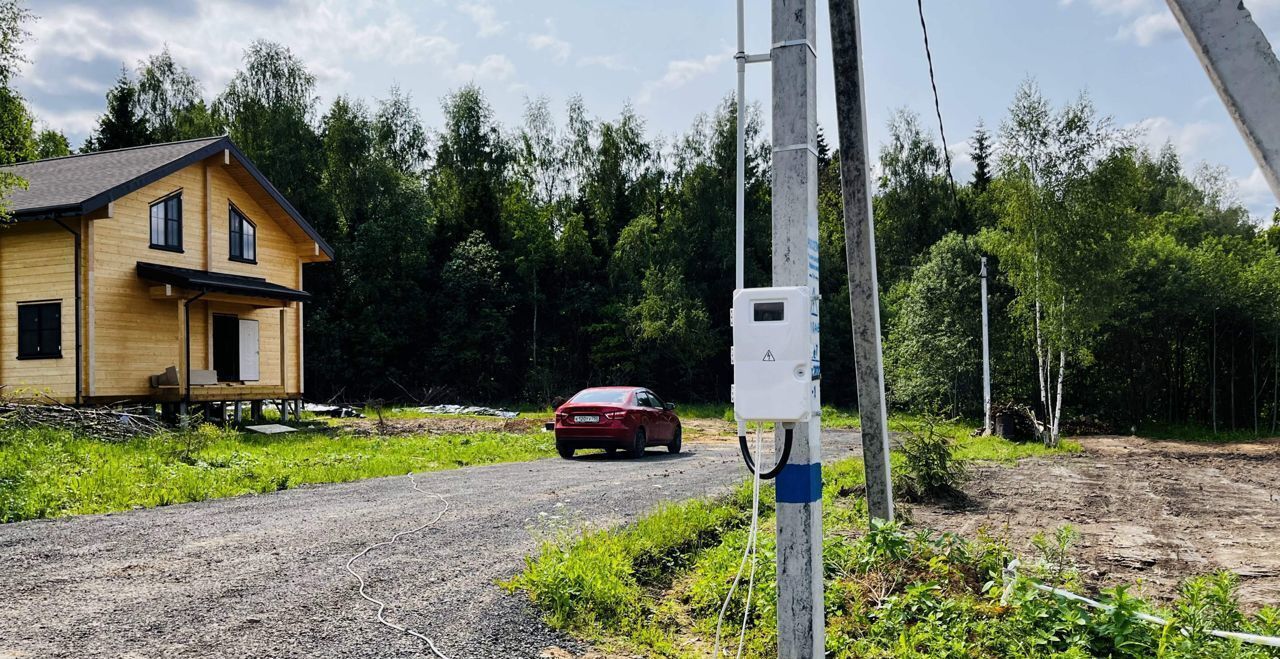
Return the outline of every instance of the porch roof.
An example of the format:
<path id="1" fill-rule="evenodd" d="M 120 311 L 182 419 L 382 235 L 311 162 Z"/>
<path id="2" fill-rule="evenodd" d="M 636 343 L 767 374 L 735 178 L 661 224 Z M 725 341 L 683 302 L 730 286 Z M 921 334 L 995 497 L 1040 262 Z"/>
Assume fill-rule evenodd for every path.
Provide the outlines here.
<path id="1" fill-rule="evenodd" d="M 228 274 L 143 262 L 136 263 L 138 276 L 142 279 L 161 284 L 168 284 L 185 289 L 209 293 L 223 293 L 242 296 L 290 301 L 307 301 L 311 296 L 307 292 L 271 283 L 262 278 Z"/>

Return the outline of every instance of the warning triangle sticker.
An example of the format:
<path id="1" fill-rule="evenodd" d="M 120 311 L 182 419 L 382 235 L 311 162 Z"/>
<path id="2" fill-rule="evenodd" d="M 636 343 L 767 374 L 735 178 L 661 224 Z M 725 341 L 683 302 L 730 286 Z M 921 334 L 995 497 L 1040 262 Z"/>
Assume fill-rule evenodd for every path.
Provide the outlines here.
<path id="1" fill-rule="evenodd" d="M 776 360 L 771 351 L 772 350 L 767 350 L 762 360 L 762 361 L 767 362 L 772 362 L 776 361 Z"/>

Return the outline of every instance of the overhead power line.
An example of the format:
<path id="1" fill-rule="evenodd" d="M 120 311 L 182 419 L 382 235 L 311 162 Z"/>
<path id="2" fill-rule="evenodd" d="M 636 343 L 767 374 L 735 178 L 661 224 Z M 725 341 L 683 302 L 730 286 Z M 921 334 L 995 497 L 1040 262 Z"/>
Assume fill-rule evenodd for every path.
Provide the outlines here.
<path id="1" fill-rule="evenodd" d="M 923 9 L 923 0 L 917 0 L 917 5 L 924 45 L 928 66 L 930 80 L 937 119 L 941 138 L 943 145 L 943 152 L 947 175 L 951 188 L 953 199 L 956 193 L 956 186 L 952 171 L 952 165 L 941 111 L 928 34 L 927 25 Z"/>

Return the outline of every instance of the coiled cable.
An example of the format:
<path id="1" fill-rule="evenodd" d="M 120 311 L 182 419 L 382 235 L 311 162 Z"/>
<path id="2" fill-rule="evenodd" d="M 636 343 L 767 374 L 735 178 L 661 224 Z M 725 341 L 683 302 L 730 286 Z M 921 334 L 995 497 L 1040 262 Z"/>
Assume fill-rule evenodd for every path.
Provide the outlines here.
<path id="1" fill-rule="evenodd" d="M 758 473 L 759 477 L 764 480 L 771 480 L 777 477 L 788 462 L 793 442 L 793 431 L 792 427 L 785 427 L 784 432 L 784 439 L 783 448 L 774 467 L 763 473 Z M 738 438 L 742 455 L 748 469 L 753 474 L 757 474 L 757 468 L 752 458 L 745 434 L 739 434 Z"/>

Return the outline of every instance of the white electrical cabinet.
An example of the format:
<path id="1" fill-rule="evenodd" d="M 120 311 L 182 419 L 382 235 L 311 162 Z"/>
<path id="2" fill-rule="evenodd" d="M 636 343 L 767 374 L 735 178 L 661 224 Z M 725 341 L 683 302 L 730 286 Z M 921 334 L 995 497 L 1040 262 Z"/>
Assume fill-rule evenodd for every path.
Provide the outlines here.
<path id="1" fill-rule="evenodd" d="M 733 403 L 736 416 L 743 421 L 801 422 L 810 419 L 812 405 L 811 398 L 812 384 L 818 377 L 813 348 L 814 305 L 810 287 L 771 287 L 737 290 L 734 295 L 732 316 L 733 342 L 732 356 L 734 371 Z"/>

